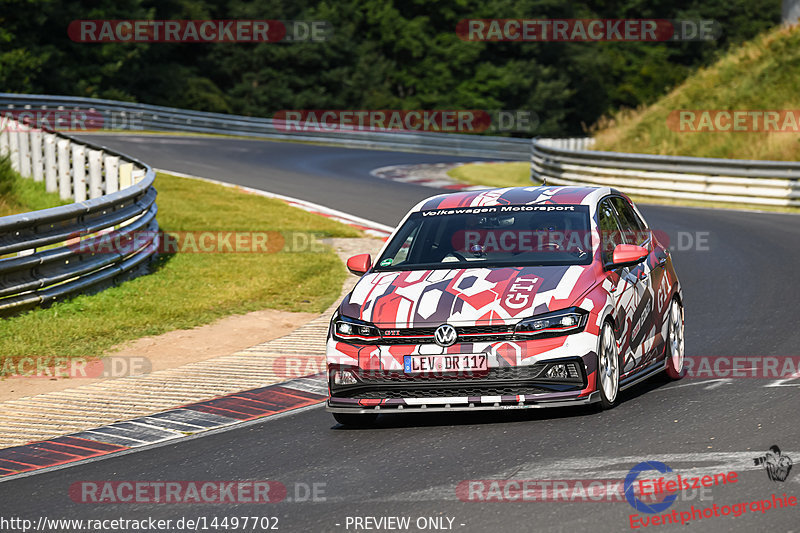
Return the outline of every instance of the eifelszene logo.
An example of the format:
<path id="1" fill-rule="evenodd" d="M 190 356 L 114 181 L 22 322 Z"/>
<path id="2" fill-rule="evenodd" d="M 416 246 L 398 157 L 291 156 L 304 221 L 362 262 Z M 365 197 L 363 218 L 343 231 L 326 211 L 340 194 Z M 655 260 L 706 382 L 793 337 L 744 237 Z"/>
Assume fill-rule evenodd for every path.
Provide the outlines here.
<path id="1" fill-rule="evenodd" d="M 640 473 L 655 470 L 663 474 L 665 473 L 672 472 L 672 469 L 664 463 L 656 461 L 646 461 L 638 464 L 631 469 L 625 479 L 624 484 L 624 494 L 629 504 L 635 509 L 640 512 L 651 514 L 659 513 L 669 508 L 677 498 L 677 494 L 669 494 L 661 502 L 653 503 L 646 503 L 637 497 L 635 493 L 635 483 Z"/>

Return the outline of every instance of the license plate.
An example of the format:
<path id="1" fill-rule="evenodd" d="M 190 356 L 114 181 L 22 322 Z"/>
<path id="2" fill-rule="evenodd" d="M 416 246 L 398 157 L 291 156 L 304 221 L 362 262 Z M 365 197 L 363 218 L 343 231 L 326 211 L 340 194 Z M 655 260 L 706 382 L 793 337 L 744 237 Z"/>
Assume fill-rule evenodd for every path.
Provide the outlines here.
<path id="1" fill-rule="evenodd" d="M 470 373 L 484 371 L 488 371 L 488 357 L 484 354 L 440 354 L 438 355 L 412 355 L 404 356 L 404 373 L 409 374 L 447 374 Z"/>

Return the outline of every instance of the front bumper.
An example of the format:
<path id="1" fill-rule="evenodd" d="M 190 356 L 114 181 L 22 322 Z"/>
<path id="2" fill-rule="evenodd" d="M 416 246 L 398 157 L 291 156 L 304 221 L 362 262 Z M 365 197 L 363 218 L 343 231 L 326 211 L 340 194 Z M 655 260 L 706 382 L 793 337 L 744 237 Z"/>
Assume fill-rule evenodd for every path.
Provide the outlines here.
<path id="1" fill-rule="evenodd" d="M 447 375 L 410 375 L 398 370 L 388 371 L 384 370 L 370 371 L 352 365 L 328 364 L 328 382 L 330 394 L 327 404 L 328 410 L 334 412 L 442 411 L 465 410 L 514 409 L 574 405 L 582 405 L 596 401 L 589 384 L 594 382 L 593 373 L 589 375 L 583 358 L 572 357 L 547 360 L 519 366 L 492 367 L 480 375 L 463 376 Z M 554 379 L 545 377 L 547 370 L 557 364 L 565 364 L 570 370 L 570 378 Z M 357 383 L 348 385 L 337 385 L 332 376 L 343 371 L 357 378 Z"/>
<path id="2" fill-rule="evenodd" d="M 599 401 L 599 392 L 595 391 L 583 397 L 573 396 L 544 395 L 533 397 L 526 396 L 523 400 L 500 397 L 481 397 L 476 402 L 474 398 L 463 397 L 443 398 L 423 398 L 385 399 L 373 404 L 367 405 L 362 404 L 363 400 L 356 400 L 345 398 L 329 398 L 326 404 L 326 410 L 330 412 L 362 414 L 389 413 L 470 411 L 546 408 L 587 405 Z"/>
<path id="3" fill-rule="evenodd" d="M 416 344 L 358 344 L 336 340 L 329 335 L 327 346 L 327 373 L 329 392 L 327 407 L 330 412 L 353 413 L 441 411 L 539 408 L 588 404 L 600 400 L 595 390 L 597 358 L 596 354 L 597 334 L 591 330 L 575 334 L 543 339 L 507 339 L 496 341 L 481 338 L 443 348 L 434 345 Z M 488 369 L 472 375 L 423 375 L 404 372 L 404 356 L 483 354 L 487 357 Z M 552 365 L 565 363 L 570 369 L 568 375 L 551 376 L 548 372 Z M 353 379 L 336 381 L 333 376 L 339 372 L 351 373 Z"/>

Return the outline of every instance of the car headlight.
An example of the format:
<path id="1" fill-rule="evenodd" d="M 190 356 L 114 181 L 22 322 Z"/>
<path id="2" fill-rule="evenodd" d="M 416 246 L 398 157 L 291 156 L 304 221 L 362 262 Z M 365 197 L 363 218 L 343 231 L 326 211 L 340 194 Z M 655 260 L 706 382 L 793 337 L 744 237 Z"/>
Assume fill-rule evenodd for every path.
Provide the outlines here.
<path id="1" fill-rule="evenodd" d="M 547 313 L 524 319 L 517 324 L 515 328 L 515 334 L 520 336 L 529 337 L 547 337 L 567 335 L 582 331 L 586 324 L 588 312 L 576 307 L 563 310 Z"/>
<path id="2" fill-rule="evenodd" d="M 358 341 L 373 342 L 381 339 L 381 335 L 379 329 L 373 325 L 366 322 L 338 315 L 332 320 L 332 329 L 333 337 L 338 340 L 349 341 Z"/>

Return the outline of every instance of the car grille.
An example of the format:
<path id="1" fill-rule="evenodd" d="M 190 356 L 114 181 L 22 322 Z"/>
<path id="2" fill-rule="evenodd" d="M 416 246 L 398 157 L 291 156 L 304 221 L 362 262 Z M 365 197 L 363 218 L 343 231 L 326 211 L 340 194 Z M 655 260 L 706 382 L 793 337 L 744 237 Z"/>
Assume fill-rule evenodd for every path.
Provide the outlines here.
<path id="1" fill-rule="evenodd" d="M 361 382 L 366 384 L 431 382 L 477 380 L 487 381 L 498 380 L 529 380 L 539 377 L 546 365 L 542 363 L 537 363 L 533 365 L 508 367 L 499 367 L 491 368 L 487 371 L 470 374 L 436 374 L 432 375 L 420 374 L 416 375 L 404 373 L 400 371 L 393 372 L 389 371 L 371 371 L 358 369 L 355 374 Z"/>
<path id="2" fill-rule="evenodd" d="M 359 390 L 345 396 L 356 399 L 392 399 L 413 398 L 417 397 L 426 398 L 495 396 L 534 395 L 553 391 L 548 389 L 528 386 L 520 387 L 507 386 L 509 387 L 447 387 L 425 388 L 406 388 L 395 390 L 388 389 L 372 390 Z"/>
<path id="3" fill-rule="evenodd" d="M 468 326 L 455 328 L 458 336 L 458 342 L 492 342 L 513 339 L 515 325 L 490 325 L 488 326 Z M 428 328 L 380 329 L 382 338 L 378 342 L 383 345 L 414 344 L 434 344 L 434 334 L 436 327 Z"/>
<path id="4" fill-rule="evenodd" d="M 582 370 L 580 360 L 576 359 L 540 362 L 531 365 L 502 367 L 493 367 L 479 374 L 470 375 L 458 374 L 405 374 L 401 371 L 372 371 L 355 368 L 348 369 L 359 379 L 358 385 L 336 386 L 331 382 L 331 393 L 333 398 L 372 399 L 424 398 L 431 397 L 498 396 L 533 395 L 544 393 L 580 390 L 586 386 L 586 377 Z M 568 374 L 562 379 L 545 377 L 546 372 L 554 364 L 567 364 Z"/>

